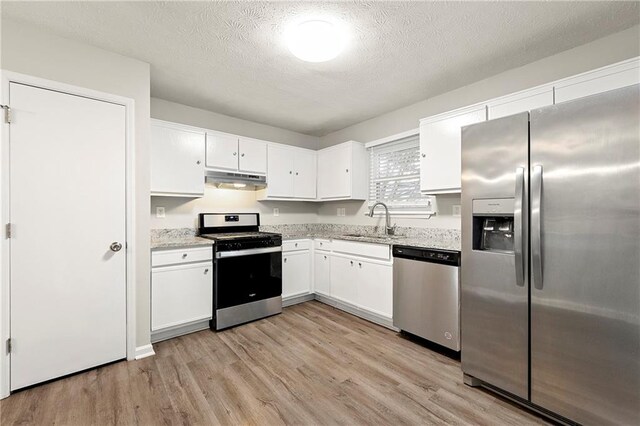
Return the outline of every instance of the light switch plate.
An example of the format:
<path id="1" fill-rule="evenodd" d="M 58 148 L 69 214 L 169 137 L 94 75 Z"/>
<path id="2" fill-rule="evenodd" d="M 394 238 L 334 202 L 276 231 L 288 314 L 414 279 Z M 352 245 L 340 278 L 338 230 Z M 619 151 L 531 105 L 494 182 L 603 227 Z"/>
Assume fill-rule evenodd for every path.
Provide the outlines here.
<path id="1" fill-rule="evenodd" d="M 165 207 L 158 207 L 160 206 L 156 207 L 156 217 L 159 218 L 165 218 Z"/>
<path id="2" fill-rule="evenodd" d="M 273 208 L 273 216 L 275 217 L 279 216 L 279 208 Z"/>
<path id="3" fill-rule="evenodd" d="M 459 205 L 454 205 L 452 210 L 453 210 L 452 214 L 454 215 L 452 216 L 461 216 L 461 206 Z"/>

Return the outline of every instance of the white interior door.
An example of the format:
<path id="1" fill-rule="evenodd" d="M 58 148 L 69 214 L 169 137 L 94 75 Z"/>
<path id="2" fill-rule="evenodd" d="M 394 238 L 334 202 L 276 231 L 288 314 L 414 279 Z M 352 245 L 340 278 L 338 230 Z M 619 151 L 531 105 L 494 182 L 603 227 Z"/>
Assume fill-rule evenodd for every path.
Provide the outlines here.
<path id="1" fill-rule="evenodd" d="M 125 106 L 15 83 L 10 83 L 9 95 L 14 118 L 10 126 L 10 220 L 13 225 L 10 243 L 10 289 L 12 350 L 10 356 L 12 390 L 126 357 L 126 348 L 125 177 L 126 163 Z M 123 245 L 122 251 L 112 251 L 109 247 L 114 241 Z"/>

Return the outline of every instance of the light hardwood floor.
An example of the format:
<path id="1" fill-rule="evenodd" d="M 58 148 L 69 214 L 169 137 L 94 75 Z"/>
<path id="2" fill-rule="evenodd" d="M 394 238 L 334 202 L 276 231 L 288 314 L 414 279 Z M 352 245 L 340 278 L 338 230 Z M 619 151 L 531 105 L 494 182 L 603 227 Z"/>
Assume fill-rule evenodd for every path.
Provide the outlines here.
<path id="1" fill-rule="evenodd" d="M 396 333 L 314 301 L 286 308 L 283 314 L 217 333 L 208 330 L 155 344 L 156 356 L 132 362 L 119 362 L 19 392 L 0 402 L 1 425 L 26 424 L 86 425 L 121 424 L 155 425 L 170 424 L 281 425 L 342 424 L 346 425 L 451 424 L 520 425 L 545 423 L 545 421 L 485 391 L 463 385 L 459 362 L 419 345 Z"/>

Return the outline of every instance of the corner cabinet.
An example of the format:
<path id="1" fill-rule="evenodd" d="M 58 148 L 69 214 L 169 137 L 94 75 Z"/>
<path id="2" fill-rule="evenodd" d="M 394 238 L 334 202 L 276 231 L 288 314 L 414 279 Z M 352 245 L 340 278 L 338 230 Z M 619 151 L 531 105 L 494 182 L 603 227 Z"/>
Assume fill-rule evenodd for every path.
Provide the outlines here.
<path id="1" fill-rule="evenodd" d="M 306 200 L 313 201 L 316 197 L 316 151 L 279 144 L 268 144 L 267 151 L 267 188 L 257 192 L 257 200 Z"/>
<path id="2" fill-rule="evenodd" d="M 198 129 L 157 120 L 151 120 L 151 196 L 200 197 L 204 195 L 205 132 Z"/>
<path id="3" fill-rule="evenodd" d="M 479 105 L 424 119 L 420 121 L 420 188 L 422 192 L 432 195 L 461 192 L 461 127 L 487 120 L 487 110 L 485 105 Z"/>
<path id="4" fill-rule="evenodd" d="M 322 201 L 341 200 L 366 200 L 368 196 L 368 157 L 364 145 L 354 141 L 350 141 L 318 151 L 318 180 L 317 184 L 318 200 Z"/>
<path id="5" fill-rule="evenodd" d="M 233 172 L 248 173 L 262 175 L 266 174 L 267 170 L 267 142 L 251 138 L 241 137 L 235 135 L 218 132 L 208 131 L 206 135 L 206 168 L 210 170 Z"/>

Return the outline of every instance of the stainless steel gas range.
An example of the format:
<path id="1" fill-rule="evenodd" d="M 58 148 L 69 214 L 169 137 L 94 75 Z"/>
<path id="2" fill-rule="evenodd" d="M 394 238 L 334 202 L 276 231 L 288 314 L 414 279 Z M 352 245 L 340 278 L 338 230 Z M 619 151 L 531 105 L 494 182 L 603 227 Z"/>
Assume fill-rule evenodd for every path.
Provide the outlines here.
<path id="1" fill-rule="evenodd" d="M 213 307 L 213 318 L 210 324 L 212 329 L 219 330 L 280 313 L 282 309 L 282 239 L 280 234 L 259 232 L 259 213 L 200 213 L 199 218 L 199 236 L 214 240 Z"/>

